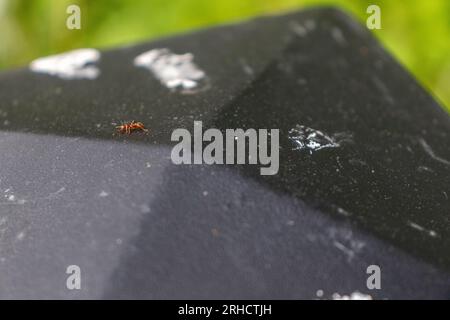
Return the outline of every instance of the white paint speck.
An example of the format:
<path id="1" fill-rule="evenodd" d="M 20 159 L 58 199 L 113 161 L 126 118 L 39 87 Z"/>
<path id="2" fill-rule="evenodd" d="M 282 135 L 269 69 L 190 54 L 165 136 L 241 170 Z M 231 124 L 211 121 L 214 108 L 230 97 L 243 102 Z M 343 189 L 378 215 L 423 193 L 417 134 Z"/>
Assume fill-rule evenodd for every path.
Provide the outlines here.
<path id="1" fill-rule="evenodd" d="M 239 60 L 245 74 L 250 75 L 248 76 L 252 76 L 254 75 L 254 71 L 252 67 L 249 65 L 245 59 L 241 59 Z"/>
<path id="2" fill-rule="evenodd" d="M 319 289 L 318 291 L 317 289 L 316 296 L 320 298 L 321 296 L 322 298 L 324 294 L 323 290 Z"/>
<path id="3" fill-rule="evenodd" d="M 85 48 L 83 49 L 79 49 L 56 55 L 39 58 L 31 62 L 30 66 L 30 70 L 34 72 L 47 74 L 67 80 L 76 79 L 93 79 L 97 78 L 100 72 L 99 69 L 91 64 L 97 62 L 100 58 L 100 52 L 97 50 L 89 48 Z"/>
<path id="4" fill-rule="evenodd" d="M 424 150 L 430 157 L 439 162 L 446 165 L 450 165 L 450 161 L 439 156 L 435 154 L 435 153 L 426 141 L 422 137 L 421 139 L 420 137 L 419 142 Z"/>
<path id="5" fill-rule="evenodd" d="M 372 76 L 372 81 L 378 89 L 382 94 L 382 96 L 389 104 L 394 105 L 395 101 L 388 88 L 381 79 L 376 76 Z"/>
<path id="6" fill-rule="evenodd" d="M 150 213 L 151 211 L 150 207 L 146 204 L 142 204 L 141 206 L 140 204 L 140 208 L 139 206 L 141 212 L 144 213 Z"/>
<path id="7" fill-rule="evenodd" d="M 349 216 L 351 215 L 350 212 L 349 212 L 342 208 L 338 207 L 337 210 L 338 214 L 342 215 L 343 216 Z"/>
<path id="8" fill-rule="evenodd" d="M 410 222 L 409 220 L 408 225 L 411 227 L 415 229 L 420 231 L 424 231 L 425 229 L 421 226 L 413 222 Z"/>
<path id="9" fill-rule="evenodd" d="M 61 187 L 61 188 L 54 192 L 49 195 L 48 197 L 50 197 L 50 198 L 58 195 L 66 190 L 65 187 Z"/>
<path id="10" fill-rule="evenodd" d="M 326 148 L 336 148 L 341 146 L 341 144 L 350 140 L 350 136 L 344 133 L 340 133 L 330 136 L 326 134 L 321 131 L 314 129 L 302 125 L 298 125 L 290 130 L 289 129 L 288 137 L 290 141 L 294 144 L 293 150 L 308 150 L 311 155 L 313 151 L 317 151 Z"/>
<path id="11" fill-rule="evenodd" d="M 333 246 L 342 252 L 347 257 L 347 261 L 350 262 L 354 259 L 356 255 L 360 253 L 365 246 L 364 242 L 357 239 L 353 236 L 353 232 L 350 230 L 331 227 L 327 231 L 328 235 L 332 241 Z"/>
<path id="12" fill-rule="evenodd" d="M 357 291 L 355 292 L 354 292 L 349 295 L 340 295 L 339 293 L 335 293 L 332 295 L 332 299 L 335 300 L 373 300 L 372 296 L 361 293 Z"/>
<path id="13" fill-rule="evenodd" d="M 303 24 L 298 23 L 300 22 L 294 21 L 290 21 L 289 25 L 291 29 L 296 35 L 300 37 L 304 37 L 308 35 L 308 33 L 316 28 L 316 24 L 314 20 L 308 20 Z"/>
<path id="14" fill-rule="evenodd" d="M 425 233 L 432 237 L 437 237 L 437 233 L 433 230 L 424 228 L 424 227 L 418 224 L 411 221 L 408 221 L 407 224 L 412 228 Z"/>
<path id="15" fill-rule="evenodd" d="M 169 49 L 164 48 L 162 49 L 154 49 L 143 53 L 137 56 L 134 60 L 134 65 L 138 67 L 142 67 L 150 70 L 161 83 L 170 89 L 175 89 L 180 88 L 181 90 L 188 91 L 198 87 L 201 80 L 205 78 L 205 72 L 198 67 L 193 61 L 194 57 L 191 53 L 180 54 L 180 55 L 172 53 Z"/>
<path id="16" fill-rule="evenodd" d="M 308 20 L 305 21 L 305 27 L 309 30 L 311 31 L 315 29 L 316 27 L 316 22 L 313 20 L 308 19 Z"/>
<path id="17" fill-rule="evenodd" d="M 18 233 L 16 237 L 16 239 L 20 241 L 24 239 L 26 234 L 24 233 L 26 232 L 22 231 Z"/>
<path id="18" fill-rule="evenodd" d="M 342 46 L 346 46 L 347 45 L 347 41 L 344 36 L 341 30 L 342 29 L 336 28 L 338 27 L 333 27 L 331 30 L 331 34 L 333 38 L 338 44 Z"/>
<path id="19" fill-rule="evenodd" d="M 299 24 L 300 23 L 294 22 L 289 26 L 291 26 L 291 30 L 297 35 L 301 37 L 305 37 L 307 35 L 308 31 L 304 26 Z"/>
<path id="20" fill-rule="evenodd" d="M 208 195 L 208 191 L 203 191 L 202 195 L 203 193 L 203 196 L 207 196 Z"/>
<path id="21" fill-rule="evenodd" d="M 109 195 L 109 193 L 103 190 L 102 190 L 99 195 L 99 197 L 108 197 Z"/>

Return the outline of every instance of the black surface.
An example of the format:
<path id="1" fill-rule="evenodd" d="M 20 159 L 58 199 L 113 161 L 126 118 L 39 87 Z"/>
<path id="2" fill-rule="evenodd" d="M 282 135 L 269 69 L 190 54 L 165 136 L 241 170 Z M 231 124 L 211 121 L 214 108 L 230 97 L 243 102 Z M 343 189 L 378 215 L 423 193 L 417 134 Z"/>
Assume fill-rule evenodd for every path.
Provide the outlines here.
<path id="1" fill-rule="evenodd" d="M 449 118 L 442 108 L 383 50 L 365 28 L 334 9 L 319 9 L 277 17 L 269 17 L 135 46 L 103 52 L 99 65 L 102 74 L 95 80 L 65 80 L 23 69 L 0 74 L 0 192 L 6 195 L 0 201 L 0 298 L 316 298 L 316 290 L 323 290 L 326 299 L 334 293 L 347 294 L 357 291 L 379 298 L 450 298 L 450 267 L 450 177 Z M 280 128 L 280 172 L 274 176 L 259 176 L 259 166 L 172 165 L 170 158 L 172 130 L 183 127 L 192 130 L 194 120 L 203 120 L 205 128 Z M 195 63 L 207 73 L 208 87 L 192 95 L 168 90 L 145 69 L 133 67 L 133 57 L 151 48 L 167 48 L 176 53 L 193 52 Z M 345 133 L 349 140 L 339 147 L 310 152 L 294 149 L 288 132 L 301 124 L 330 134 Z M 113 123 L 133 119 L 144 122 L 151 131 L 150 135 L 113 136 Z M 68 291 L 65 286 L 67 265 L 76 264 L 82 268 L 82 291 Z M 369 291 L 366 287 L 366 267 L 374 263 L 382 268 L 382 290 Z M 411 223 L 421 226 L 423 230 L 411 227 Z M 7 200 L 12 193 L 15 201 Z"/>

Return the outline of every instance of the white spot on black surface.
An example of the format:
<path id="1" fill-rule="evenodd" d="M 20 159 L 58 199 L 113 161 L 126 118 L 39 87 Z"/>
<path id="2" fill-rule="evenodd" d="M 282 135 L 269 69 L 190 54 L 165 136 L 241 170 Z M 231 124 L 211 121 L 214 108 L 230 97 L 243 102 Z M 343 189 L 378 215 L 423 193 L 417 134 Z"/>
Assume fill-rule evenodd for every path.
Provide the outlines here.
<path id="1" fill-rule="evenodd" d="M 430 172 L 430 173 L 434 172 L 431 168 L 424 166 L 419 166 L 417 169 L 417 171 L 422 172 Z"/>
<path id="2" fill-rule="evenodd" d="M 99 193 L 99 197 L 108 197 L 109 195 L 109 193 L 103 190 Z"/>
<path id="3" fill-rule="evenodd" d="M 414 229 L 427 234 L 431 237 L 437 237 L 437 233 L 433 230 L 427 229 L 420 225 L 414 222 L 410 221 L 407 222 L 408 226 L 409 226 Z"/>
<path id="4" fill-rule="evenodd" d="M 205 77 L 205 72 L 198 67 L 193 61 L 194 57 L 192 53 L 178 54 L 173 53 L 168 49 L 164 48 L 162 49 L 154 49 L 143 53 L 137 56 L 134 60 L 134 65 L 138 67 L 142 67 L 150 70 L 161 83 L 170 89 L 180 89 L 184 91 L 190 91 L 199 87 L 201 82 Z"/>
<path id="5" fill-rule="evenodd" d="M 146 204 L 141 204 L 139 208 L 142 213 L 150 213 L 151 211 L 150 207 Z"/>
<path id="6" fill-rule="evenodd" d="M 342 46 L 346 46 L 347 45 L 347 41 L 344 36 L 341 30 L 337 27 L 333 27 L 331 30 L 331 35 L 336 42 L 340 45 Z"/>
<path id="7" fill-rule="evenodd" d="M 249 65 L 245 59 L 240 59 L 239 61 L 245 74 L 249 75 L 247 76 L 252 76 L 254 75 L 254 71 L 252 67 Z"/>
<path id="8" fill-rule="evenodd" d="M 308 31 L 304 26 L 296 22 L 292 22 L 290 26 L 293 32 L 297 35 L 301 37 L 305 37 L 307 35 Z"/>
<path id="9" fill-rule="evenodd" d="M 294 33 L 299 37 L 303 37 L 307 36 L 309 32 L 315 29 L 316 25 L 315 21 L 311 20 L 307 20 L 302 24 L 296 21 L 290 21 L 289 26 Z"/>
<path id="10" fill-rule="evenodd" d="M 100 52 L 97 50 L 89 48 L 79 49 L 56 55 L 39 58 L 31 62 L 30 66 L 30 70 L 34 72 L 47 74 L 67 80 L 78 79 L 93 79 L 97 78 L 100 72 L 98 68 L 91 64 L 97 62 L 100 58 Z"/>
<path id="11" fill-rule="evenodd" d="M 347 217 L 351 215 L 351 213 L 340 207 L 337 207 L 336 209 L 337 213 L 343 216 Z"/>
<path id="12" fill-rule="evenodd" d="M 44 200 L 52 200 L 56 199 L 59 195 L 60 194 L 65 191 L 65 187 L 63 187 L 58 190 L 54 192 L 49 194 L 48 196 L 35 198 L 27 199 L 20 197 L 16 196 L 16 195 L 11 193 L 11 188 L 6 189 L 4 192 L 5 193 L 4 197 L 6 198 L 7 202 L 5 203 L 0 203 L 0 205 L 4 204 L 19 205 L 23 205 L 27 203 L 33 203 Z"/>
<path id="13" fill-rule="evenodd" d="M 450 161 L 441 157 L 440 157 L 437 155 L 435 153 L 425 140 L 422 138 L 420 138 L 419 141 L 425 152 L 432 158 L 437 161 L 446 165 L 450 165 Z"/>
<path id="14" fill-rule="evenodd" d="M 349 134 L 341 133 L 329 136 L 321 131 L 317 130 L 301 125 L 298 125 L 289 131 L 288 136 L 290 140 L 294 145 L 293 150 L 307 150 L 311 153 L 326 148 L 335 148 L 340 147 L 343 142 L 351 140 Z"/>
<path id="15" fill-rule="evenodd" d="M 332 241 L 333 246 L 335 247 L 347 256 L 347 262 L 351 262 L 355 257 L 365 246 L 365 242 L 355 239 L 351 230 L 332 228 L 328 229 L 328 235 Z"/>
<path id="16" fill-rule="evenodd" d="M 381 92 L 382 96 L 389 104 L 394 105 L 395 101 L 390 92 L 388 88 L 381 79 L 380 80 L 377 76 L 373 76 L 372 79 L 372 81 L 379 91 Z"/>
<path id="17" fill-rule="evenodd" d="M 53 198 L 57 196 L 66 190 L 65 187 L 61 187 L 61 188 L 54 192 L 49 194 L 50 195 L 46 198 L 48 199 Z"/>
<path id="18" fill-rule="evenodd" d="M 342 295 L 338 293 L 335 293 L 332 295 L 332 299 L 335 300 L 373 300 L 372 296 L 361 293 L 357 291 L 356 291 L 348 295 Z"/>

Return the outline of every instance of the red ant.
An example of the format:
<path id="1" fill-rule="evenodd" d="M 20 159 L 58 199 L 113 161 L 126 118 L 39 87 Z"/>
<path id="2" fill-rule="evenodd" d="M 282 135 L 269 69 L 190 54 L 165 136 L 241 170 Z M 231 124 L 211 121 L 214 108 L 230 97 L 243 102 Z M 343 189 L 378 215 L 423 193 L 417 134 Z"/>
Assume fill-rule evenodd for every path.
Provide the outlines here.
<path id="1" fill-rule="evenodd" d="M 144 124 L 141 122 L 137 122 L 133 120 L 133 121 L 123 124 L 119 126 L 116 126 L 116 131 L 121 134 L 125 134 L 130 135 L 132 132 L 139 131 L 143 132 L 148 133 L 149 130 L 145 128 Z"/>

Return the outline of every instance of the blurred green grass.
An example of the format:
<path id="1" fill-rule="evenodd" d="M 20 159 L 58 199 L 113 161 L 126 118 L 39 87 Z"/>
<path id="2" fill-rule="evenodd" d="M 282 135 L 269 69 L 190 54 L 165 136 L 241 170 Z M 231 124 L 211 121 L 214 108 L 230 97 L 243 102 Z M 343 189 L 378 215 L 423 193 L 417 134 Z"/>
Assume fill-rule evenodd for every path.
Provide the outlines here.
<path id="1" fill-rule="evenodd" d="M 450 110 L 450 0 L 444 0 L 312 0 L 123 0 L 0 0 L 0 69 L 7 69 L 26 64 L 34 58 L 81 47 L 91 47 L 104 48 L 123 45 L 222 23 L 236 21 L 263 14 L 274 14 L 313 5 L 334 5 L 351 13 L 365 23 L 367 6 L 371 4 L 380 5 L 382 14 L 382 29 L 373 32 L 382 42 L 418 79 L 427 88 Z M 66 9 L 69 4 L 78 4 L 82 11 L 82 30 L 69 30 L 64 26 L 67 16 Z"/>

